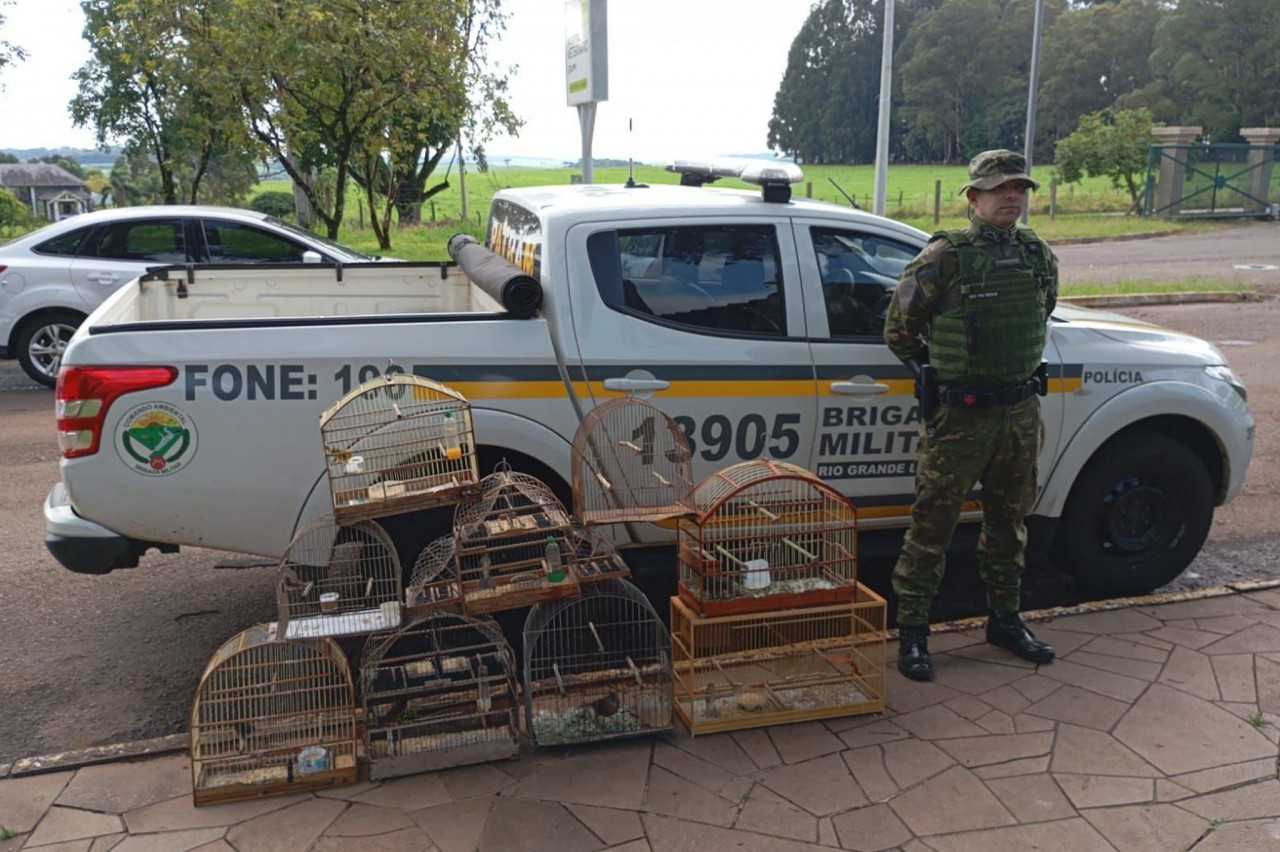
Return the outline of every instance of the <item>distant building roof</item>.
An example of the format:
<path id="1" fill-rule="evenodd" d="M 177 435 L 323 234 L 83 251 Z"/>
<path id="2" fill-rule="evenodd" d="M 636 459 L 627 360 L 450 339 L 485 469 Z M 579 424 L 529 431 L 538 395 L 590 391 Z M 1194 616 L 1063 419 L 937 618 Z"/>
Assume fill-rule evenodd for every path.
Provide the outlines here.
<path id="1" fill-rule="evenodd" d="M 0 187 L 85 187 L 84 181 L 57 165 L 44 163 L 29 163 L 25 164 L 0 164 Z"/>

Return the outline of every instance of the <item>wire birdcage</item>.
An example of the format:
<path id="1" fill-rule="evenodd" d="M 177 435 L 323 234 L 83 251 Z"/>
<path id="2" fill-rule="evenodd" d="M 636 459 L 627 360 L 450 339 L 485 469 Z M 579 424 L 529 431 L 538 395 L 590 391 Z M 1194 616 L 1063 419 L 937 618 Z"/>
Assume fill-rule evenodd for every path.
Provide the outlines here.
<path id="1" fill-rule="evenodd" d="M 630 569 L 617 550 L 608 527 L 593 527 L 583 528 L 575 525 L 572 532 L 576 542 L 574 562 L 574 570 L 579 580 L 583 584 L 630 577 Z"/>
<path id="2" fill-rule="evenodd" d="M 190 720 L 190 745 L 194 805 L 199 806 L 335 787 L 358 781 L 355 693 L 348 662 L 336 643 L 329 639 L 287 640 L 278 637 L 275 623 L 251 627 L 228 640 L 212 656 L 201 677 L 193 703 Z"/>
<path id="3" fill-rule="evenodd" d="M 438 608 L 449 609 L 461 609 L 462 602 L 455 555 L 456 544 L 453 535 L 447 535 L 430 542 L 417 557 L 406 592 L 406 609 L 414 614 Z"/>
<path id="4" fill-rule="evenodd" d="M 611 399 L 593 408 L 584 418 L 574 437 L 572 452 L 572 482 L 576 517 L 583 525 L 629 522 L 652 522 L 693 514 L 690 493 L 693 489 L 690 444 L 674 420 L 650 402 L 632 397 Z"/>
<path id="5" fill-rule="evenodd" d="M 706 477 L 692 493 L 696 515 L 679 521 L 677 550 L 680 594 L 702 615 L 725 615 L 853 600 L 856 584 L 857 525 L 855 508 L 845 496 L 807 470 L 788 463 L 759 459 L 737 464 Z"/>
<path id="6" fill-rule="evenodd" d="M 393 634 L 371 638 L 364 649 L 362 675 L 366 751 L 373 780 L 493 760 L 519 757 L 518 696 L 514 655 L 497 624 L 488 617 L 471 617 L 452 612 L 434 612 L 415 617 Z"/>
<path id="7" fill-rule="evenodd" d="M 359 385 L 322 413 L 320 424 L 335 520 L 343 522 L 374 518 L 451 504 L 476 489 L 479 478 L 470 404 L 464 397 L 446 386 L 415 375 L 389 373 Z"/>
<path id="8" fill-rule="evenodd" d="M 368 520 L 341 526 L 326 517 L 314 521 L 297 534 L 289 546 L 278 568 L 277 595 L 279 630 L 282 638 L 306 638 L 378 632 L 396 628 L 401 622 L 401 568 L 393 542 L 377 523 Z"/>
<path id="9" fill-rule="evenodd" d="M 454 517 L 455 559 L 465 612 L 476 614 L 532 605 L 539 602 L 579 594 L 579 581 L 573 565 L 576 548 L 570 516 L 551 488 L 534 477 L 504 468 L 481 479 L 481 493 L 459 504 Z"/>
<path id="10" fill-rule="evenodd" d="M 641 591 L 625 580 L 611 580 L 584 586 L 581 597 L 538 605 L 529 610 L 524 629 L 524 691 L 526 710 L 526 734 L 538 746 L 575 744 L 670 730 L 672 726 L 672 684 L 670 638 L 665 626 Z"/>
<path id="11" fill-rule="evenodd" d="M 881 711 L 885 706 L 885 600 L 859 583 L 854 602 L 716 617 L 700 616 L 680 595 L 671 597 L 671 628 L 677 713 L 693 735 L 697 734 Z"/>

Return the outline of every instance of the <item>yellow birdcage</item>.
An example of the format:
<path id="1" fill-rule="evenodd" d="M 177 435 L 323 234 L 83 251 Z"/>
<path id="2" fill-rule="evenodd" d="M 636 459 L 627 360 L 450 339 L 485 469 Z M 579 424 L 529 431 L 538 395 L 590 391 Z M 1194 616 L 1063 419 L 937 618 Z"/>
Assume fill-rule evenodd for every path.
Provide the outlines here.
<path id="1" fill-rule="evenodd" d="M 446 386 L 418 376 L 390 373 L 361 384 L 324 411 L 319 420 L 335 520 L 343 522 L 375 518 L 451 504 L 475 490 L 479 477 L 470 405 L 464 397 Z"/>
<path id="2" fill-rule="evenodd" d="M 854 602 L 715 617 L 700 616 L 680 595 L 671 597 L 671 631 L 677 713 L 692 735 L 874 712 L 885 708 L 885 600 L 859 583 Z"/>
<path id="3" fill-rule="evenodd" d="M 306 638 L 378 632 L 396 628 L 401 622 L 401 568 L 393 542 L 377 523 L 368 520 L 341 526 L 327 517 L 315 520 L 296 535 L 281 561 L 278 571 L 277 594 L 279 629 L 282 638 Z"/>
<path id="4" fill-rule="evenodd" d="M 490 617 L 471 617 L 455 612 L 434 612 L 415 617 L 394 633 L 369 639 L 361 665 L 366 749 L 373 780 L 493 760 L 519 757 L 518 697 L 514 655 L 497 624 Z"/>
<path id="5" fill-rule="evenodd" d="M 584 525 L 630 522 L 653 522 L 692 514 L 690 495 L 692 489 L 691 454 L 688 440 L 675 421 L 650 402 L 632 397 L 610 399 L 592 409 L 584 418 L 574 437 L 572 452 L 572 483 L 576 517 Z"/>
<path id="6" fill-rule="evenodd" d="M 524 691 L 526 710 L 526 733 L 534 744 L 541 746 L 576 744 L 665 731 L 672 728 L 671 645 L 667 630 L 644 594 L 628 581 L 614 579 L 584 586 L 580 597 L 536 605 L 529 611 L 524 628 Z"/>
<path id="7" fill-rule="evenodd" d="M 856 583 L 857 524 L 855 506 L 842 494 L 805 469 L 786 463 L 762 459 L 739 463 L 709 476 L 697 485 L 693 492 L 694 516 L 678 522 L 678 591 L 700 615 L 725 615 L 853 600 Z"/>
<path id="8" fill-rule="evenodd" d="M 355 694 L 348 662 L 336 644 L 330 639 L 286 640 L 278 637 L 275 623 L 246 629 L 223 644 L 211 658 L 199 682 L 190 717 L 190 745 L 194 805 L 199 806 L 322 789 L 355 783 L 358 778 Z"/>
<path id="9" fill-rule="evenodd" d="M 579 581 L 574 564 L 576 548 L 570 516 L 552 490 L 539 479 L 504 468 L 483 478 L 479 493 L 458 505 L 454 518 L 455 561 L 465 612 L 475 614 L 520 607 L 579 593 Z"/>

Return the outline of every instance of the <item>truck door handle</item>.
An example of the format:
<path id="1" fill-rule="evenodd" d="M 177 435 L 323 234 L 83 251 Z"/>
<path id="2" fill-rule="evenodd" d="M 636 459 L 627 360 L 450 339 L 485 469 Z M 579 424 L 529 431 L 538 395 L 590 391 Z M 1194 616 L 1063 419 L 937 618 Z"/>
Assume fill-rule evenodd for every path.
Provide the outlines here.
<path id="1" fill-rule="evenodd" d="M 871 382 L 839 381 L 831 383 L 830 388 L 833 393 L 843 395 L 863 396 L 883 394 L 889 390 L 889 386 L 883 383 Z"/>
<path id="2" fill-rule="evenodd" d="M 119 277 L 117 274 L 109 272 L 96 272 L 85 275 L 87 279 L 96 283 L 105 285 L 118 283 Z"/>
<path id="3" fill-rule="evenodd" d="M 608 390 L 634 392 L 649 392 L 669 389 L 670 383 L 666 380 L 654 379 L 608 378 L 603 381 L 604 387 Z"/>

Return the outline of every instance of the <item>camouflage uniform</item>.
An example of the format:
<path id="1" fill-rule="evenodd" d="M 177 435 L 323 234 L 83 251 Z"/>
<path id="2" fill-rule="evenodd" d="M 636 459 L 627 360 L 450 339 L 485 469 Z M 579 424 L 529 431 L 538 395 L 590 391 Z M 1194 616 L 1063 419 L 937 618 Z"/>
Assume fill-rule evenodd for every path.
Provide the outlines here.
<path id="1" fill-rule="evenodd" d="M 1036 463 L 1043 435 L 1038 398 L 1034 395 L 1018 403 L 980 408 L 942 405 L 922 424 L 911 525 L 893 573 L 893 587 L 898 596 L 899 625 L 928 625 L 930 604 L 942 580 L 946 551 L 966 496 L 977 482 L 982 482 L 983 525 L 978 547 L 980 576 L 987 586 L 988 606 L 996 613 L 1017 613 L 1020 603 L 1020 585 L 1026 542 L 1025 517 L 1034 503 L 1037 489 Z M 890 349 L 903 361 L 916 357 L 927 362 L 928 331 L 933 314 L 959 305 L 961 272 L 956 248 L 947 239 L 935 238 L 905 269 L 889 309 L 884 334 Z M 1017 226 L 1004 231 L 973 217 L 966 234 L 971 243 L 998 260 L 1020 255 Z M 1039 249 L 1046 253 L 1051 271 L 1045 295 L 1045 320 L 1057 299 L 1057 259 L 1041 240 Z M 966 185 L 986 189 L 980 178 Z M 979 159 L 971 173 L 983 173 Z M 1009 177 L 997 174 L 993 186 Z"/>

